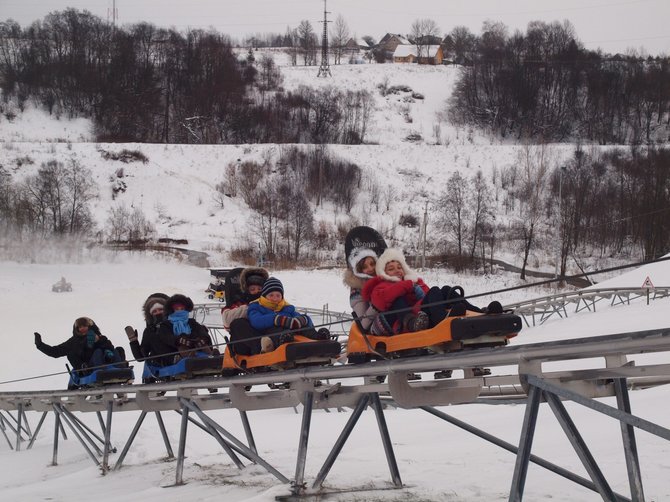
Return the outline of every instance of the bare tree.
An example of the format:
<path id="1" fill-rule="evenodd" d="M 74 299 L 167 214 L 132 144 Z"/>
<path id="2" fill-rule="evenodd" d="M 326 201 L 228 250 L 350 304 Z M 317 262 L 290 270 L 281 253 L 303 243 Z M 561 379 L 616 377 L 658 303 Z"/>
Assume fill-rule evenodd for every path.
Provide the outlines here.
<path id="1" fill-rule="evenodd" d="M 297 29 L 298 40 L 303 56 L 303 62 L 305 66 L 315 64 L 316 54 L 316 37 L 311 23 L 307 20 L 302 20 Z"/>
<path id="2" fill-rule="evenodd" d="M 457 251 L 459 257 L 463 256 L 463 247 L 465 235 L 467 217 L 469 213 L 469 205 L 468 201 L 470 200 L 467 180 L 463 177 L 459 171 L 455 171 L 447 180 L 447 187 L 440 198 L 437 205 L 439 214 L 437 223 L 447 235 L 451 235 L 456 241 Z"/>
<path id="3" fill-rule="evenodd" d="M 334 57 L 334 64 L 341 64 L 341 57 L 344 51 L 344 48 L 350 38 L 349 28 L 346 22 L 342 16 L 338 15 L 330 32 L 330 42 Z"/>
<path id="4" fill-rule="evenodd" d="M 118 243 L 124 240 L 129 227 L 129 218 L 130 214 L 124 203 L 120 205 L 109 209 L 105 229 L 108 236 L 108 241 L 114 243 Z"/>
<path id="5" fill-rule="evenodd" d="M 519 220 L 519 227 L 522 233 L 524 258 L 521 270 L 521 280 L 525 279 L 525 272 L 530 251 L 534 244 L 537 224 L 542 219 L 545 195 L 548 187 L 548 181 L 551 165 L 554 160 L 553 153 L 546 144 L 540 145 L 525 145 L 519 154 L 518 164 L 521 168 L 521 185 L 517 195 L 521 204 L 521 214 Z"/>
<path id="6" fill-rule="evenodd" d="M 391 185 L 387 185 L 385 189 L 383 194 L 384 200 L 384 206 L 386 211 L 389 211 L 392 203 L 396 200 L 397 196 L 397 192 L 395 188 Z"/>
<path id="7" fill-rule="evenodd" d="M 491 220 L 493 215 L 491 205 L 491 192 L 480 169 L 476 173 L 471 179 L 471 183 L 472 187 L 471 191 L 472 195 L 471 201 L 472 211 L 472 242 L 470 256 L 473 259 L 477 249 L 478 240 L 483 231 L 483 227 Z"/>
<path id="8" fill-rule="evenodd" d="M 44 235 L 88 232 L 93 228 L 93 224 L 89 209 L 88 202 L 96 195 L 91 172 L 83 167 L 75 160 L 71 160 L 68 167 L 57 161 L 53 160 L 42 164 L 36 175 L 26 178 L 22 188 L 22 192 L 29 207 L 32 215 L 32 220 L 36 226 Z"/>
<path id="9" fill-rule="evenodd" d="M 439 42 L 439 28 L 437 24 L 433 19 L 416 19 L 411 25 L 410 36 L 417 47 L 417 55 L 419 59 L 424 58 L 431 57 L 428 50 L 430 45 L 437 41 Z"/>

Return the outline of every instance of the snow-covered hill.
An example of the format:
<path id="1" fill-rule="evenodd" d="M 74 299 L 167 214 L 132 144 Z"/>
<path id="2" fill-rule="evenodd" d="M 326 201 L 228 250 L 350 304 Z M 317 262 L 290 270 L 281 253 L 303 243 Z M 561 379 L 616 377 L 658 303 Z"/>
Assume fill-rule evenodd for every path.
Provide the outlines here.
<path id="1" fill-rule="evenodd" d="M 355 222 L 379 228 L 390 241 L 399 243 L 411 253 L 418 245 L 419 229 L 398 226 L 399 215 L 410 214 L 420 218 L 427 202 L 429 210 L 428 232 L 431 237 L 435 208 L 433 203 L 445 189 L 447 177 L 457 169 L 468 177 L 480 170 L 489 178 L 493 172 L 515 164 L 522 146 L 495 142 L 477 132 L 454 128 L 439 118 L 459 71 L 457 67 L 390 64 L 334 65 L 332 78 L 316 79 L 316 67 L 286 66 L 278 54 L 277 59 L 285 79 L 284 86 L 291 90 L 301 85 L 321 86 L 332 85 L 347 89 L 367 89 L 374 95 L 375 107 L 369 127 L 368 144 L 356 146 L 330 145 L 329 150 L 333 156 L 354 162 L 362 168 L 365 180 L 350 214 L 338 212 L 329 204 L 314 209 L 316 220 L 326 222 L 333 230 L 339 222 L 345 225 Z M 188 239 L 190 248 L 209 252 L 215 265 L 227 263 L 226 251 L 243 243 L 257 247 L 252 213 L 240 197 L 224 199 L 223 208 L 218 202 L 214 186 L 223 180 L 226 165 L 250 161 L 275 163 L 285 146 L 272 144 L 220 145 L 100 144 L 90 142 L 90 124 L 81 118 L 73 121 L 49 116 L 31 106 L 11 120 L 0 116 L 0 164 L 9 170 L 16 181 L 35 173 L 42 163 L 55 159 L 64 162 L 73 159 L 92 171 L 99 195 L 92 203 L 95 220 L 99 229 L 103 231 L 111 207 L 139 208 L 156 227 L 158 238 Z M 148 162 L 124 163 L 103 158 L 102 151 L 118 152 L 123 149 L 136 150 L 147 156 Z M 571 154 L 572 145 L 553 145 L 556 164 Z M 412 90 L 382 95 L 380 87 L 405 86 Z M 514 250 L 504 250 L 497 256 L 518 263 Z M 381 202 L 373 204 L 370 186 L 379 186 Z M 405 140 L 409 134 L 418 134 L 422 139 L 415 141 Z M 125 184 L 125 191 L 114 194 L 112 188 Z M 531 265 L 540 266 L 543 260 L 537 258 Z M 392 198 L 386 210 L 385 194 Z M 424 99 L 413 98 L 412 93 L 418 93 Z M 338 259 L 324 254 L 323 260 Z"/>

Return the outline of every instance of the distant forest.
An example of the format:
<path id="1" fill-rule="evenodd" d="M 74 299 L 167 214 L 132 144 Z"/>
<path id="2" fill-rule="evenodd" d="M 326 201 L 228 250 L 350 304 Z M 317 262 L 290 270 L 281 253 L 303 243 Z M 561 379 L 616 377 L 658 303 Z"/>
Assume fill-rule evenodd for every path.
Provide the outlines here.
<path id="1" fill-rule="evenodd" d="M 243 60 L 238 60 L 227 37 L 217 33 L 193 29 L 183 34 L 144 23 L 118 29 L 88 12 L 70 9 L 54 13 L 24 29 L 11 20 L 0 24 L 0 84 L 4 100 L 15 96 L 21 104 L 30 99 L 44 106 L 50 113 L 93 118 L 98 141 L 127 142 L 201 143 L 339 143 L 356 144 L 364 142 L 373 97 L 366 91 L 315 90 L 303 87 L 291 92 L 282 91 L 282 76 L 271 57 L 262 57 L 256 62 L 252 52 Z"/>
<path id="2" fill-rule="evenodd" d="M 289 92 L 282 89 L 282 76 L 271 57 L 249 51 L 245 59 L 235 55 L 229 38 L 214 31 L 191 30 L 183 33 L 143 23 L 117 28 L 86 11 L 68 10 L 52 13 L 24 29 L 14 21 L 0 22 L 0 86 L 5 100 L 14 97 L 20 104 L 31 98 L 52 113 L 93 118 L 98 141 L 186 143 L 364 143 L 373 104 L 373 91 L 347 91 L 331 88 L 320 90 L 304 87 Z M 609 55 L 584 50 L 569 23 L 530 22 L 526 33 L 509 34 L 503 23 L 486 22 L 479 37 L 463 27 L 456 28 L 441 41 L 446 59 L 464 68 L 445 116 L 454 123 L 474 126 L 500 136 L 541 141 L 581 141 L 603 144 L 648 144 L 670 140 L 670 66 L 668 58 Z M 304 21 L 295 29 L 266 39 L 282 45 L 291 54 L 293 63 L 316 64 L 316 36 L 308 21 Z M 261 36 L 250 41 L 261 46 Z"/>

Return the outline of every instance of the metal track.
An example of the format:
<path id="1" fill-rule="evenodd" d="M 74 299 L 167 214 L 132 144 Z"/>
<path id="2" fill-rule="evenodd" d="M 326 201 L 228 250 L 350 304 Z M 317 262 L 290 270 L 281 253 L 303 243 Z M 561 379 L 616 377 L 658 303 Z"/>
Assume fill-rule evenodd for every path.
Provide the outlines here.
<path id="1" fill-rule="evenodd" d="M 563 293 L 528 300 L 503 306 L 507 309 L 512 309 L 515 314 L 522 316 L 527 326 L 541 324 L 553 316 L 557 316 L 561 318 L 567 317 L 570 311 L 577 313 L 584 311 L 596 312 L 596 303 L 606 301 L 612 306 L 624 304 L 629 305 L 631 301 L 642 298 L 646 299 L 647 303 L 651 300 L 666 298 L 670 295 L 670 287 L 657 287 L 653 288 L 602 288 L 584 289 L 573 292 Z"/>
<path id="2" fill-rule="evenodd" d="M 438 395 L 440 390 L 473 385 L 491 390 L 504 386 L 518 387 L 522 383 L 517 376 L 531 366 L 538 366 L 549 361 L 600 358 L 608 365 L 604 368 L 554 373 L 558 378 L 577 382 L 594 381 L 618 376 L 645 379 L 660 378 L 661 383 L 670 373 L 666 365 L 655 365 L 644 370 L 627 364 L 611 367 L 610 361 L 621 361 L 626 355 L 670 351 L 670 328 L 647 331 L 495 348 L 482 348 L 444 354 L 374 362 L 357 365 L 316 366 L 284 371 L 272 371 L 225 378 L 219 377 L 164 383 L 99 388 L 69 391 L 59 390 L 0 392 L 0 410 L 16 410 L 19 403 L 38 411 L 50 410 L 52 403 L 66 401 L 71 411 L 103 411 L 107 399 L 118 393 L 126 394 L 122 410 L 138 410 L 152 411 L 181 408 L 175 402 L 169 407 L 170 400 L 166 398 L 155 403 L 143 397 L 160 392 L 198 393 L 198 399 L 208 403 L 207 408 L 236 407 L 229 394 L 201 394 L 208 389 L 238 389 L 247 386 L 289 384 L 298 388 L 306 382 L 357 379 L 367 382 L 376 377 L 447 370 L 465 370 L 463 378 L 410 383 L 411 388 L 417 390 L 430 386 L 430 393 Z M 330 390 L 331 397 L 365 393 L 374 390 L 388 389 L 393 398 L 393 384 L 358 383 L 347 386 L 340 384 L 337 392 Z M 269 397 L 283 393 L 287 388 L 265 393 L 253 392 L 248 394 L 257 398 L 253 409 L 262 409 L 263 400 L 267 400 L 267 409 L 294 405 L 275 401 Z M 508 374 L 480 377 L 467 376 L 467 369 L 475 367 L 507 367 Z M 348 406 L 353 399 L 342 399 L 342 406 Z M 435 398 L 434 404 L 439 404 L 440 398 Z"/>
<path id="3" fill-rule="evenodd" d="M 420 409 L 517 455 L 509 496 L 510 501 L 522 500 L 528 465 L 532 462 L 585 488 L 599 493 L 604 500 L 626 501 L 627 497 L 612 490 L 561 402 L 568 399 L 620 421 L 632 500 L 644 500 L 634 428 L 640 428 L 663 439 L 670 440 L 670 430 L 632 415 L 628 393 L 629 388 L 657 385 L 670 382 L 670 364 L 634 364 L 628 357 L 641 354 L 670 353 L 670 328 L 525 345 L 470 350 L 447 354 L 352 365 L 307 368 L 225 378 L 214 378 L 156 384 L 106 387 L 101 389 L 69 391 L 0 392 L 0 430 L 11 449 L 19 450 L 25 441 L 31 449 L 49 411 L 55 416 L 52 465 L 57 465 L 59 437 L 65 438 L 65 426 L 104 474 L 111 470 L 110 455 L 116 451 L 112 445 L 111 430 L 113 413 L 140 410 L 140 415 L 113 468 L 119 469 L 148 413 L 156 414 L 168 457 L 174 458 L 161 414 L 164 410 L 181 413 L 175 477 L 175 485 L 183 484 L 183 472 L 186 455 L 188 425 L 192 424 L 207 432 L 218 442 L 237 468 L 244 468 L 244 459 L 263 468 L 281 483 L 289 484 L 292 498 L 319 493 L 325 479 L 361 415 L 369 407 L 375 414 L 393 486 L 398 489 L 404 487 L 383 410 L 392 407 Z M 259 455 L 246 413 L 250 410 L 304 406 L 293 480 Z M 434 406 L 527 395 L 526 413 L 518 447 L 448 415 Z M 583 463 L 590 478 L 585 478 L 530 453 L 541 401 L 547 402 Z M 354 409 L 310 488 L 304 478 L 310 428 L 313 409 L 340 409 L 344 407 Z M 206 413 L 217 409 L 237 409 L 244 426 L 246 443 L 237 438 Z M 546 372 L 542 364 L 585 359 L 595 361 L 586 369 Z M 410 381 L 408 374 L 448 370 L 456 370 L 454 379 Z M 75 412 L 96 412 L 103 435 L 97 434 L 76 417 Z M 34 431 L 29 427 L 27 411 L 40 411 L 43 415 Z M 498 375 L 474 377 L 472 367 L 489 367 Z M 617 396 L 617 409 L 593 399 L 605 396 Z M 273 385 L 272 390 L 259 390 L 259 385 Z M 378 383 L 374 378 L 384 376 L 387 383 Z M 208 389 L 220 389 L 211 395 Z"/>

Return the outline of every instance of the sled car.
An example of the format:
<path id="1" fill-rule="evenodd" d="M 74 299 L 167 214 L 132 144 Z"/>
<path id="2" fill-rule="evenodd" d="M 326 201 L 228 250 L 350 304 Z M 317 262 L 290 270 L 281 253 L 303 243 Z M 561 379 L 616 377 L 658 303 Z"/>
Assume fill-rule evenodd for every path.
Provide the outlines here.
<path id="1" fill-rule="evenodd" d="M 83 388 L 97 387 L 115 384 L 130 384 L 134 379 L 134 373 L 132 367 L 111 367 L 96 370 L 87 375 L 81 375 L 77 372 L 70 372 L 70 379 L 68 385 L 68 390 Z"/>
<path id="2" fill-rule="evenodd" d="M 315 340 L 296 334 L 293 342 L 282 344 L 273 351 L 254 355 L 243 355 L 230 353 L 230 344 L 226 346 L 223 362 L 223 375 L 229 376 L 248 371 L 260 371 L 274 369 L 288 369 L 300 366 L 329 364 L 340 355 L 341 349 L 339 342 L 332 340 Z"/>
<path id="3" fill-rule="evenodd" d="M 348 338 L 347 351 L 348 361 L 355 364 L 377 359 L 401 357 L 431 353 L 443 353 L 470 347 L 490 347 L 504 345 L 522 329 L 522 322 L 519 316 L 512 314 L 478 314 L 469 312 L 464 316 L 447 317 L 435 327 L 421 331 L 404 333 L 391 336 L 379 336 L 362 333 L 358 323 L 353 324 Z"/>
<path id="4" fill-rule="evenodd" d="M 164 381 L 188 379 L 200 376 L 213 376 L 220 375 L 221 371 L 223 356 L 217 355 L 210 355 L 203 352 L 196 352 L 194 356 L 188 357 L 184 357 L 174 364 L 167 366 L 158 366 L 145 362 L 143 373 L 143 380 L 145 383 L 158 381 Z"/>

